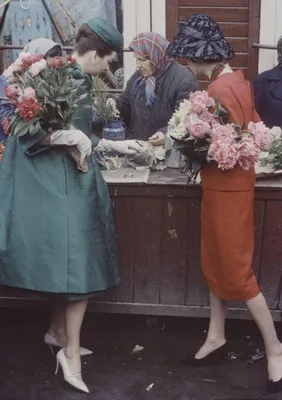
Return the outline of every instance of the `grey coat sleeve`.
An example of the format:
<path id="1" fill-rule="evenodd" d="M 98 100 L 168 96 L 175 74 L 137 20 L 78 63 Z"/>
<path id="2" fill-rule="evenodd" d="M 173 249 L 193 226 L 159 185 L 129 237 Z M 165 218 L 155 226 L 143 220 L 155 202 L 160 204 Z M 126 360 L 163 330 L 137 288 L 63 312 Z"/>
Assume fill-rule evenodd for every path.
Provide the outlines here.
<path id="1" fill-rule="evenodd" d="M 189 99 L 190 95 L 194 92 L 200 89 L 197 81 L 194 77 L 191 72 L 187 71 L 187 72 L 180 81 L 178 87 L 176 91 L 174 103 L 174 110 L 177 110 L 182 102 L 186 99 Z M 167 126 L 160 129 L 158 130 L 166 134 L 168 129 L 168 127 Z"/>
<path id="2" fill-rule="evenodd" d="M 122 94 L 118 97 L 116 98 L 117 108 L 120 113 L 120 115 L 128 126 L 130 124 L 131 106 L 131 96 L 133 89 L 134 83 L 140 74 L 140 72 L 135 72 L 128 81 L 126 85 L 126 87 Z"/>

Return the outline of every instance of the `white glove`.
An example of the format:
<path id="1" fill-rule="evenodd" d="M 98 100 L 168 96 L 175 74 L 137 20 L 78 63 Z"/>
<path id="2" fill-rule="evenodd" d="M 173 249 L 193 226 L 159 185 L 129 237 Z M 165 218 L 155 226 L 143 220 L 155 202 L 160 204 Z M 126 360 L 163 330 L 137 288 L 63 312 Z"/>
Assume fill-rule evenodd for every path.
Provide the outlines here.
<path id="1" fill-rule="evenodd" d="M 101 139 L 95 150 L 99 150 L 107 152 L 116 152 L 122 154 L 128 155 L 132 155 L 137 153 L 141 151 L 142 147 L 135 140 L 115 141 Z"/>
<path id="2" fill-rule="evenodd" d="M 50 137 L 50 142 L 51 146 L 63 145 L 68 146 L 75 146 L 80 154 L 79 159 L 79 164 L 82 165 L 85 163 L 86 157 L 90 156 L 92 152 L 92 143 L 90 139 L 80 130 L 71 129 L 69 130 L 62 130 L 53 132 Z"/>

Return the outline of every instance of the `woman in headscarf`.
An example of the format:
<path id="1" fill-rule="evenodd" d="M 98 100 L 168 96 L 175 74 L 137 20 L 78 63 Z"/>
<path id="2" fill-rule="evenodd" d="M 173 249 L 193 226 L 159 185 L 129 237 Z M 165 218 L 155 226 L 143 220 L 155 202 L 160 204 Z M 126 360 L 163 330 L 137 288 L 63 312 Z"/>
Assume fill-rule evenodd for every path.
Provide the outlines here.
<path id="1" fill-rule="evenodd" d="M 190 71 L 176 62 L 170 57 L 166 55 L 166 50 L 169 42 L 158 33 L 150 32 L 146 33 L 141 33 L 130 43 L 129 47 L 134 53 L 136 60 L 137 70 L 129 80 L 123 93 L 116 101 L 121 116 L 124 120 L 127 128 L 126 135 L 127 139 L 150 140 L 152 144 L 161 145 L 164 143 L 164 137 L 167 131 L 167 125 L 174 112 L 183 100 L 189 98 L 190 94 L 198 89 L 198 85 L 196 79 Z"/>
<path id="2" fill-rule="evenodd" d="M 222 171 L 214 164 L 206 164 L 202 167 L 201 176 L 203 192 L 201 215 L 201 263 L 204 276 L 210 291 L 210 306 L 211 314 L 208 334 L 204 344 L 193 358 L 188 358 L 184 361 L 196 365 L 203 365 L 215 362 L 227 354 L 227 345 L 225 335 L 225 317 L 227 301 L 244 301 L 262 333 L 265 345 L 268 363 L 269 384 L 268 391 L 282 390 L 282 346 L 277 336 L 272 318 L 265 300 L 258 285 L 252 266 L 254 243 L 254 217 L 253 202 L 254 196 L 255 174 L 253 169 L 246 171 L 239 167 L 229 171 Z M 211 18 L 203 14 L 197 14 L 190 17 L 181 25 L 178 33 L 167 52 L 170 56 L 181 57 L 187 60 L 187 65 L 196 76 L 205 76 L 209 81 L 208 92 L 211 97 L 218 99 L 221 104 L 229 113 L 229 121 L 240 125 L 247 124 L 251 121 L 260 121 L 254 106 L 253 92 L 251 85 L 244 77 L 242 71 L 233 72 L 228 62 L 234 55 L 232 47 L 225 39 L 222 31 L 216 22 Z"/>
<path id="3" fill-rule="evenodd" d="M 271 69 L 260 74 L 255 78 L 254 85 L 254 92 L 256 109 L 266 126 L 273 128 L 274 126 L 282 128 L 282 115 L 281 111 L 282 107 L 282 37 L 280 37 L 277 44 L 278 61 L 278 65 Z"/>
<path id="4" fill-rule="evenodd" d="M 57 355 L 57 365 L 62 367 L 65 380 L 71 385 L 84 392 L 90 392 L 82 379 L 80 355 L 91 353 L 80 347 L 80 332 L 89 297 L 119 283 L 115 235 L 111 203 L 107 187 L 91 149 L 97 145 L 111 150 L 125 152 L 135 152 L 137 145 L 128 141 L 117 143 L 101 140 L 91 135 L 92 115 L 92 81 L 91 76 L 107 70 L 119 51 L 123 49 L 123 39 L 118 30 L 108 22 L 100 18 L 94 18 L 81 26 L 77 34 L 75 56 L 77 62 L 72 73 L 72 77 L 83 81 L 80 87 L 81 93 L 87 94 L 78 106 L 73 122 L 74 129 L 48 133 L 43 131 L 35 135 L 12 136 L 8 138 L 1 166 L 0 183 L 0 283 L 9 287 L 9 293 L 21 297 L 52 300 L 57 307 L 44 342 L 62 348 Z M 69 146 L 76 146 L 82 161 L 87 161 L 88 172 L 80 172 L 68 150 Z"/>

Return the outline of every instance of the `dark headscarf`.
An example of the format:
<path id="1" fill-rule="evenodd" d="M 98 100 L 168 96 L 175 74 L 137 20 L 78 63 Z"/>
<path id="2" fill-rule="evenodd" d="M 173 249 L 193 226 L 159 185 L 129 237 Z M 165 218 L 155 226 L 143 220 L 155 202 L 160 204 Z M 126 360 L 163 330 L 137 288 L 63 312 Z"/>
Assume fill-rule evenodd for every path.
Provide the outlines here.
<path id="1" fill-rule="evenodd" d="M 167 53 L 169 56 L 184 58 L 194 61 L 212 61 L 227 60 L 234 57 L 234 52 L 231 45 L 225 40 L 222 29 L 219 26 L 212 18 L 204 14 L 194 14 L 181 24 L 178 32 L 172 43 L 168 46 Z"/>

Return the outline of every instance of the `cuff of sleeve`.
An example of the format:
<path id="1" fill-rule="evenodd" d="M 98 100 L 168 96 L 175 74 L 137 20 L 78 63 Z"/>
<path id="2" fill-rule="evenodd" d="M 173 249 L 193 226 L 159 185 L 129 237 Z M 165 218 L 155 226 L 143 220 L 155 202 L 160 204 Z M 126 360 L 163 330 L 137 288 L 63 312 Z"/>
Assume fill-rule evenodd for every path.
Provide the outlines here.
<path id="1" fill-rule="evenodd" d="M 21 148 L 24 153 L 29 156 L 33 156 L 44 151 L 45 151 L 50 148 L 50 146 L 42 145 L 38 143 L 46 136 L 46 132 L 44 130 L 40 130 L 39 132 L 32 136 L 28 134 L 19 137 L 19 140 Z"/>

